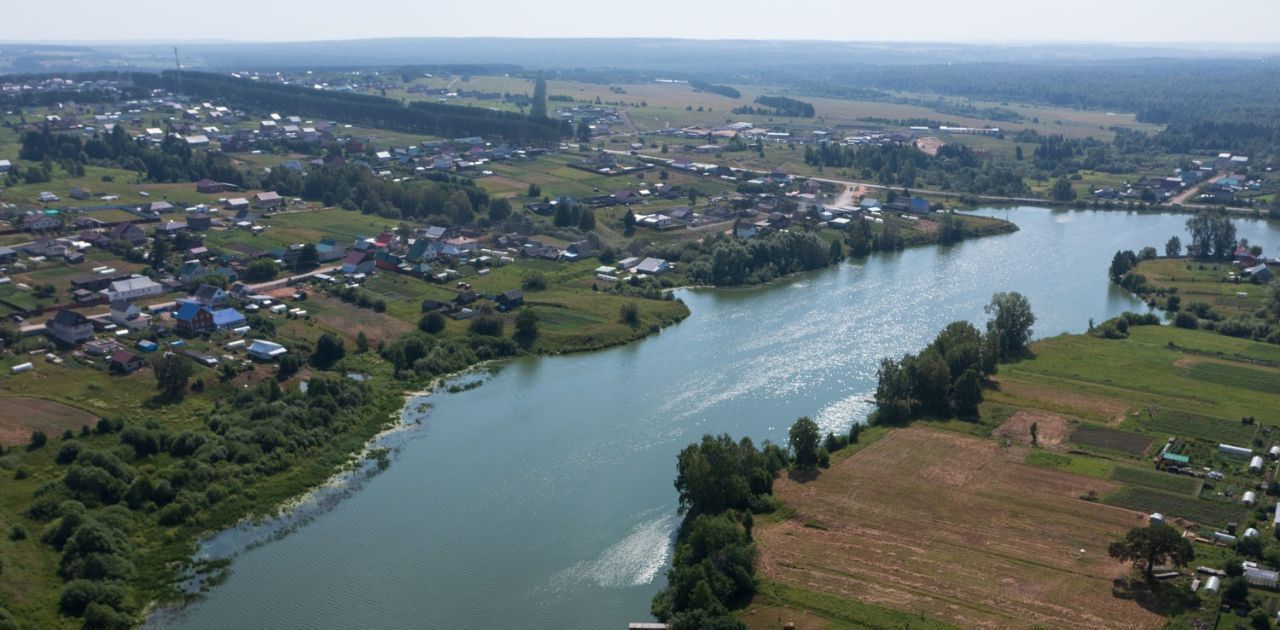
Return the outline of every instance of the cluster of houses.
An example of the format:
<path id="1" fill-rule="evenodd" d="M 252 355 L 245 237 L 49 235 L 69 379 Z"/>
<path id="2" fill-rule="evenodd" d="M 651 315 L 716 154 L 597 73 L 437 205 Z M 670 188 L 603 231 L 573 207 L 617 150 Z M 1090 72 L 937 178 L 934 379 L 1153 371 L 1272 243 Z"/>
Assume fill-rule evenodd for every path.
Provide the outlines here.
<path id="1" fill-rule="evenodd" d="M 1237 200 L 1236 196 L 1243 192 L 1261 190 L 1261 180 L 1247 176 L 1249 157 L 1222 152 L 1215 160 L 1192 160 L 1190 168 L 1175 169 L 1172 174 L 1164 177 L 1143 177 L 1120 188 L 1105 186 L 1092 191 L 1094 197 L 1103 200 L 1128 200 L 1165 201 L 1194 186 L 1200 186 L 1200 192 L 1196 200 L 1203 203 L 1230 203 Z"/>
<path id="2" fill-rule="evenodd" d="M 586 103 L 581 103 L 568 106 L 556 107 L 555 115 L 560 119 L 572 123 L 576 126 L 586 123 L 593 137 L 610 135 L 614 129 L 625 126 L 625 121 L 616 109 L 608 107 Z"/>
<path id="3" fill-rule="evenodd" d="M 45 323 L 44 332 L 48 338 L 83 355 L 105 358 L 110 369 L 122 373 L 131 373 L 144 366 L 141 356 L 161 349 L 160 342 L 145 338 L 130 343 L 128 336 L 133 333 L 150 331 L 160 338 L 174 333 L 179 337 L 164 344 L 172 351 L 178 351 L 200 364 L 211 367 L 223 360 L 235 360 L 228 354 L 221 358 L 187 348 L 184 340 L 217 333 L 226 333 L 225 349 L 229 352 L 243 350 L 248 358 L 266 362 L 273 361 L 288 351 L 281 345 L 265 339 L 247 340 L 242 338 L 252 330 L 244 311 L 256 311 L 266 308 L 277 314 L 285 313 L 287 307 L 253 291 L 246 285 L 237 282 L 229 290 L 204 283 L 196 291 L 162 307 L 143 307 L 138 301 L 161 295 L 159 286 L 144 279 L 130 278 L 111 283 L 112 300 L 108 314 L 91 317 L 72 309 L 60 309 Z M 289 317 L 306 316 L 305 311 L 296 308 L 289 312 Z"/>

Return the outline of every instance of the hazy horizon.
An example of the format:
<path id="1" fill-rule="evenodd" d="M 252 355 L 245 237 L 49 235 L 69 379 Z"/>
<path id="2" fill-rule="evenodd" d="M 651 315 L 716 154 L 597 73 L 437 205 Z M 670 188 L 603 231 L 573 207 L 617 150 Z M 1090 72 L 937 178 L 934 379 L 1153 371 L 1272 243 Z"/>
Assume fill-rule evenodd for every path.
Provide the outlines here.
<path id="1" fill-rule="evenodd" d="M 475 5 L 439 5 L 392 0 L 365 11 L 334 13 L 341 5 L 310 4 L 305 11 L 264 11 L 262 4 L 245 0 L 226 0 L 194 22 L 158 0 L 137 0 L 123 15 L 119 7 L 86 0 L 69 0 L 59 5 L 57 20 L 49 19 L 47 7 L 21 2 L 5 12 L 9 24 L 22 25 L 22 35 L 4 44 L 98 45 L 117 44 L 196 43 L 219 44 L 315 42 L 397 38 L 670 38 L 679 39 L 1007 45 L 1046 44 L 1096 44 L 1191 47 L 1280 46 L 1280 39 L 1271 26 L 1280 21 L 1280 4 L 1270 0 L 1240 0 L 1231 6 L 1232 19 L 1198 20 L 1187 18 L 1205 11 L 1203 3 L 1192 0 L 1078 0 L 1062 8 L 1027 9 L 1025 3 L 1008 0 L 969 0 L 962 15 L 955 15 L 955 4 L 938 0 L 918 0 L 908 6 L 833 5 L 819 0 L 795 0 L 783 10 L 761 1 L 684 3 L 676 0 L 653 0 L 642 5 L 593 7 L 589 14 L 570 0 L 547 0 L 538 4 L 503 2 Z M 157 37 L 157 33 L 184 32 L 184 37 Z"/>

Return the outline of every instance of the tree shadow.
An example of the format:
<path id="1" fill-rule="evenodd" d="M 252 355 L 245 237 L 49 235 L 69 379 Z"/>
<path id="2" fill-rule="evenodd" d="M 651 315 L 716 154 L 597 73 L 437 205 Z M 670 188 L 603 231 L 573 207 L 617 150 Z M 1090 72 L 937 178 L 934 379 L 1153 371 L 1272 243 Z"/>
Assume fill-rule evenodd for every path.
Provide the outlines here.
<path id="1" fill-rule="evenodd" d="M 1133 601 L 1147 610 L 1162 616 L 1176 615 L 1200 607 L 1200 597 L 1184 586 L 1179 586 L 1178 581 L 1162 582 L 1150 582 L 1130 577 L 1123 577 L 1113 580 L 1112 592 L 1114 597 Z"/>
<path id="2" fill-rule="evenodd" d="M 792 468 L 787 471 L 788 480 L 798 483 L 807 483 L 816 480 L 820 472 L 816 469 L 796 469 Z"/>

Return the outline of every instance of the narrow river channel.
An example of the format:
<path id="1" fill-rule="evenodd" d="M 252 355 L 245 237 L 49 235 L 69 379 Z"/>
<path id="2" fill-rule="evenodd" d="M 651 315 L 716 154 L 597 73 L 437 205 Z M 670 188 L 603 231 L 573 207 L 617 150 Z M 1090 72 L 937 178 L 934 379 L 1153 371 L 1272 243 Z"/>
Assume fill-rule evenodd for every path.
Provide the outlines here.
<path id="1" fill-rule="evenodd" d="M 182 612 L 153 619 L 153 626 L 181 628 L 625 628 L 628 621 L 648 620 L 649 599 L 664 582 L 677 503 L 673 483 L 676 452 L 706 432 L 784 441 L 787 426 L 799 415 L 812 415 L 824 429 L 838 430 L 866 418 L 879 357 L 917 351 L 951 320 L 985 321 L 983 307 L 996 291 L 1018 291 L 1028 296 L 1037 316 L 1037 337 L 1073 332 L 1126 310 L 1145 310 L 1144 304 L 1109 284 L 1105 273 L 1115 250 L 1162 245 L 1174 233 L 1186 240 L 1185 216 L 1019 209 L 983 211 L 1018 223 L 1020 232 L 943 247 L 924 247 L 807 274 L 762 289 L 681 291 L 693 313 L 686 321 L 642 342 L 593 354 L 514 361 L 475 390 L 427 397 L 431 409 L 406 411 L 423 425 L 402 439 L 391 467 L 287 536 L 236 555 L 229 579 Z M 1280 246 L 1280 223 L 1237 219 L 1239 234 L 1274 255 Z M 204 549 L 214 555 L 244 543 L 245 533 L 232 531 L 212 540 Z"/>

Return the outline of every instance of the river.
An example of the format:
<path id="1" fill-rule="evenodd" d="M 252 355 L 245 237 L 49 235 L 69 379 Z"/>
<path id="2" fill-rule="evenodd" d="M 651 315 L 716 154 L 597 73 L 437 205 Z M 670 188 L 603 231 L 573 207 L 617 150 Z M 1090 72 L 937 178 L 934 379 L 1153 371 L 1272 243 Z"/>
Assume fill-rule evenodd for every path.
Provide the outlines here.
<path id="1" fill-rule="evenodd" d="M 1020 232 L 947 246 L 918 248 L 803 275 L 757 290 L 681 290 L 693 314 L 687 320 L 645 341 L 592 354 L 514 360 L 478 388 L 454 394 L 437 394 L 411 404 L 405 415 L 423 423 L 399 440 L 391 466 L 286 536 L 237 554 L 228 580 L 179 614 L 155 618 L 151 626 L 180 628 L 625 628 L 627 622 L 648 620 L 649 599 L 665 582 L 677 501 L 673 485 L 676 452 L 708 432 L 784 442 L 787 427 L 797 416 L 810 415 L 826 430 L 840 430 L 867 417 L 879 357 L 917 351 L 952 320 L 986 321 L 983 308 L 995 291 L 1022 291 L 1034 306 L 1037 337 L 1083 331 L 1089 322 L 1146 306 L 1107 282 L 1106 272 L 1114 250 L 1162 245 L 1174 233 L 1185 239 L 1185 216 L 1021 209 L 983 211 L 1019 223 Z M 1237 219 L 1240 235 L 1273 251 L 1280 245 L 1280 223 Z M 203 546 L 206 555 L 218 555 L 252 537 L 229 531 Z"/>

